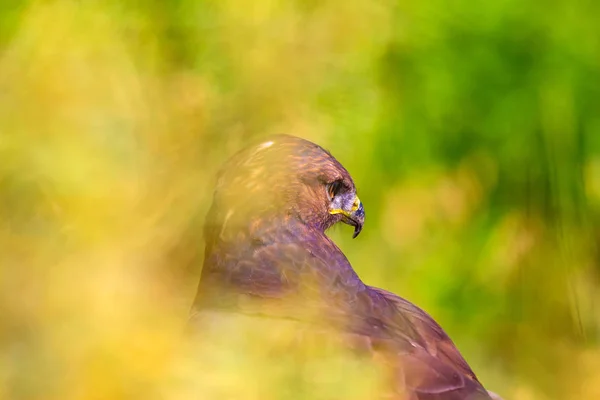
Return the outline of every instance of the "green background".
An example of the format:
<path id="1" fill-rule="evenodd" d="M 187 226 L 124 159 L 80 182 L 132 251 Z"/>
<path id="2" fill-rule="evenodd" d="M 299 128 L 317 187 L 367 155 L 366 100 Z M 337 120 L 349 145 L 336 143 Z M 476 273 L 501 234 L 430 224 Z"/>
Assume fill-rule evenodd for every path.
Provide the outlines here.
<path id="1" fill-rule="evenodd" d="M 284 132 L 308 138 L 329 149 L 352 173 L 368 216 L 363 233 L 353 241 L 349 227 L 336 227 L 330 232 L 365 281 L 400 294 L 429 311 L 446 329 L 486 386 L 509 399 L 591 399 L 600 397 L 599 299 L 600 135 L 600 3 L 592 1 L 386 1 L 370 0 L 274 1 L 49 1 L 29 2 L 5 0 L 0 3 L 0 298 L 3 353 L 0 357 L 0 393 L 7 398 L 131 398 L 127 382 L 151 382 L 163 372 L 160 366 L 194 293 L 202 247 L 201 226 L 218 166 L 249 139 Z M 131 349 L 130 334 L 140 338 Z"/>

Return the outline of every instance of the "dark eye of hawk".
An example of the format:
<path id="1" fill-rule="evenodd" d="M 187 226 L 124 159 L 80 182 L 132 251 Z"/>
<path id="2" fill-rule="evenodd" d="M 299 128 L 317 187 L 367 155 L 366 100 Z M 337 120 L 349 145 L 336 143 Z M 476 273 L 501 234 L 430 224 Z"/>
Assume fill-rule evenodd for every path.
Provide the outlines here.
<path id="1" fill-rule="evenodd" d="M 330 200 L 331 200 L 336 196 L 341 193 L 344 187 L 344 186 L 341 180 L 337 180 L 333 182 L 329 184 L 328 184 L 327 188 Z"/>

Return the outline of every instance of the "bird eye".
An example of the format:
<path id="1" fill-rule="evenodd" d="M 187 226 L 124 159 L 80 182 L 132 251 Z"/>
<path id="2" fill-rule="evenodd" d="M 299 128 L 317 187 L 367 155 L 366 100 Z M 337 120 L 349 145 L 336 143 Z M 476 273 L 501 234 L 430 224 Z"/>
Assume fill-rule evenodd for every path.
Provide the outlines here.
<path id="1" fill-rule="evenodd" d="M 342 188 L 343 188 L 343 184 L 341 180 L 336 180 L 328 185 L 328 192 L 330 199 L 332 199 L 341 192 Z"/>

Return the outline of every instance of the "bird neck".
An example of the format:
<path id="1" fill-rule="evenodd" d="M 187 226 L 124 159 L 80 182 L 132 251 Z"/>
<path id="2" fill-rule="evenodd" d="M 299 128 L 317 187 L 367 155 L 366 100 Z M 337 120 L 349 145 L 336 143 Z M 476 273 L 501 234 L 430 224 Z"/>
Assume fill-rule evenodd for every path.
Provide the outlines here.
<path id="1" fill-rule="evenodd" d="M 207 229 L 206 247 L 204 263 L 196 301 L 196 308 L 202 303 L 211 303 L 236 302 L 235 298 L 243 295 L 252 297 L 281 299 L 305 289 L 321 292 L 334 290 L 349 293 L 364 288 L 364 286 L 339 248 L 318 227 L 310 226 L 291 216 L 280 216 L 267 220 L 261 219 L 253 220 L 236 229 L 224 227 L 220 229 Z"/>

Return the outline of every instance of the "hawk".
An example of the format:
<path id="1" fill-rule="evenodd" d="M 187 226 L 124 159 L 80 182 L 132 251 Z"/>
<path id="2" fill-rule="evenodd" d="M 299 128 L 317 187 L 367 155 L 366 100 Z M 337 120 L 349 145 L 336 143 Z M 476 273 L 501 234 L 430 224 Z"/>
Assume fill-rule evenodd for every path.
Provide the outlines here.
<path id="1" fill-rule="evenodd" d="M 408 301 L 392 293 L 365 284 L 356 273 L 343 253 L 324 232 L 340 221 L 354 227 L 354 238 L 361 232 L 365 219 L 365 209 L 357 195 L 355 185 L 349 173 L 328 151 L 309 141 L 291 136 L 281 135 L 243 149 L 233 156 L 219 172 L 212 205 L 205 221 L 205 257 L 198 290 L 191 314 L 192 325 L 206 313 L 232 313 L 261 318 L 294 320 L 306 325 L 326 327 L 340 335 L 353 352 L 376 354 L 389 371 L 389 391 L 386 398 L 424 400 L 492 399 L 494 395 L 486 391 L 468 364 L 445 332 L 427 313 Z"/>

